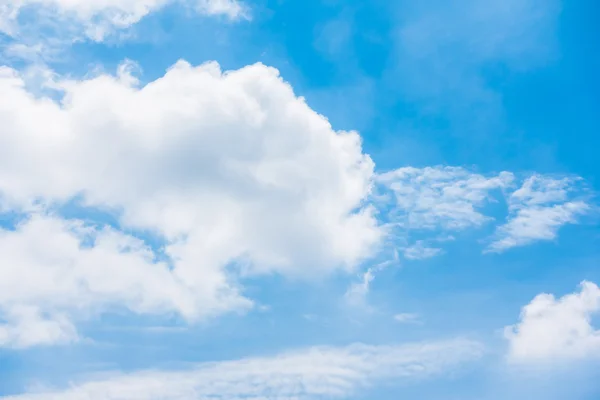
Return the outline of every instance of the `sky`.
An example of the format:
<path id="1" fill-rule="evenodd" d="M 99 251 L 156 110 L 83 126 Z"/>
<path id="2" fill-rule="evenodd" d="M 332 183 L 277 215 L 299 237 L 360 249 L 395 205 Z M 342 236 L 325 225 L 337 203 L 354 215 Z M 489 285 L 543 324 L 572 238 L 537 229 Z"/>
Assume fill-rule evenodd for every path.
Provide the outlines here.
<path id="1" fill-rule="evenodd" d="M 477 400 L 597 400 L 600 396 L 600 250 L 599 207 L 600 55 L 598 51 L 600 4 L 590 0 L 426 0 L 422 1 L 258 0 L 0 0 L 0 400 L 259 400 L 374 399 Z"/>

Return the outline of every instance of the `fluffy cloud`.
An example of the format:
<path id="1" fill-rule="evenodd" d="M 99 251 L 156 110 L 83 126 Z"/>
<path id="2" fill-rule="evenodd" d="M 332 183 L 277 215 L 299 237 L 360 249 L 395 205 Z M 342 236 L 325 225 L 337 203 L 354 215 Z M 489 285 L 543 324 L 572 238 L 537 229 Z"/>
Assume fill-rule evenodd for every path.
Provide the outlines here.
<path id="1" fill-rule="evenodd" d="M 600 330 L 595 329 L 591 323 L 592 316 L 600 311 L 600 288 L 592 282 L 583 282 L 579 292 L 567 295 L 558 299 L 550 294 L 540 294 L 522 309 L 520 322 L 505 329 L 505 335 L 509 343 L 509 356 L 512 361 L 521 362 L 543 362 L 555 359 L 580 359 L 588 357 L 600 357 Z"/>
<path id="2" fill-rule="evenodd" d="M 334 132 L 327 120 L 313 111 L 279 78 L 277 70 L 259 64 L 223 74 L 215 62 L 196 67 L 180 61 L 165 76 L 141 88 L 133 87 L 131 76 L 122 74 L 118 77 L 103 75 L 91 80 L 64 82 L 65 96 L 61 104 L 47 98 L 35 98 L 27 93 L 19 76 L 6 68 L 0 76 L 0 86 L 6 95 L 0 105 L 2 120 L 0 189 L 7 204 L 26 205 L 32 199 L 64 201 L 81 194 L 89 206 L 111 207 L 121 211 L 123 225 L 155 231 L 184 248 L 183 243 L 195 242 L 194 251 L 217 263 L 226 263 L 243 256 L 255 262 L 252 271 L 295 270 L 300 273 L 341 266 L 350 269 L 359 260 L 370 253 L 380 234 L 370 208 L 360 208 L 370 189 L 374 163 L 361 150 L 360 138 L 356 132 Z M 302 260 L 302 270 L 294 261 Z"/>
<path id="3" fill-rule="evenodd" d="M 357 132 L 334 131 L 326 119 L 309 108 L 279 76 L 277 70 L 258 64 L 223 73 L 215 62 L 194 67 L 181 60 L 157 80 L 140 87 L 132 72 L 133 64 L 123 64 L 115 76 L 103 74 L 83 80 L 63 80 L 48 74 L 42 76 L 54 97 L 45 97 L 29 92 L 24 77 L 11 68 L 0 68 L 0 120 L 0 210 L 35 214 L 14 229 L 1 231 L 0 241 L 7 255 L 2 273 L 7 288 L 0 298 L 0 311 L 4 320 L 2 344 L 15 347 L 75 340 L 72 319 L 120 305 L 135 313 L 175 313 L 190 321 L 250 307 L 252 301 L 245 298 L 236 281 L 246 276 L 275 273 L 308 279 L 337 270 L 352 272 L 365 260 L 378 253 L 385 233 L 393 243 L 392 254 L 397 254 L 396 230 L 428 232 L 453 231 L 479 226 L 492 219 L 481 210 L 497 191 L 507 192 L 515 178 L 508 171 L 488 177 L 456 167 L 403 168 L 376 176 L 372 160 L 363 153 Z M 509 197 L 510 206 L 517 216 L 569 199 L 569 191 L 551 179 L 534 176 Z M 76 199 L 85 207 L 107 210 L 118 218 L 118 228 L 105 228 L 100 220 L 95 227 L 49 215 L 47 211 Z M 348 291 L 348 300 L 364 301 L 375 273 L 392 261 L 386 261 L 371 269 Z M 406 258 L 426 258 L 441 253 L 421 240 L 403 248 Z M 149 231 L 164 243 L 162 262 L 157 260 L 157 251 L 122 229 L 132 232 Z M 25 338 L 21 333 L 29 323 L 38 327 L 39 339 Z M 47 276 L 52 285 L 41 279 L 30 279 L 20 292 L 14 283 L 33 276 Z M 376 218 L 373 205 L 380 208 L 380 217 L 390 224 L 384 228 Z M 110 283 L 99 275 L 102 269 L 111 271 Z M 520 228 L 511 237 L 526 235 Z"/>
<path id="4" fill-rule="evenodd" d="M 156 261 L 153 252 L 139 240 L 109 228 L 97 229 L 76 221 L 65 221 L 54 217 L 35 216 L 18 226 L 15 231 L 0 230 L 0 253 L 2 257 L 0 272 L 0 310 L 4 311 L 7 322 L 0 326 L 0 345 L 17 348 L 68 342 L 79 338 L 71 321 L 73 317 L 84 317 L 93 311 L 98 312 L 113 307 L 125 307 L 139 314 L 174 312 L 191 321 L 232 310 L 242 310 L 251 306 L 251 302 L 240 296 L 223 271 L 214 265 L 199 263 L 195 266 L 202 280 L 188 281 L 180 276 L 179 269 L 171 270 L 166 263 Z M 184 259 L 183 263 L 192 261 Z"/>
<path id="5" fill-rule="evenodd" d="M 390 381 L 398 382 L 426 378 L 480 357 L 483 349 L 478 343 L 462 340 L 449 341 L 399 346 L 383 346 L 353 345 L 341 348 L 321 347 L 283 354 L 269 358 L 257 358 L 226 362 L 200 364 L 188 371 L 158 372 L 140 372 L 128 375 L 118 375 L 111 378 L 83 383 L 62 391 L 21 395 L 3 398 L 7 400 L 72 400 L 85 398 L 91 400 L 170 400 L 221 399 L 226 400 L 253 399 L 305 400 L 317 398 L 345 398 L 373 384 Z"/>
<path id="6" fill-rule="evenodd" d="M 577 183 L 580 179 L 566 178 L 560 179 L 534 175 L 525 180 L 521 188 L 512 193 L 509 198 L 509 217 L 507 222 L 498 228 L 495 239 L 488 247 L 488 251 L 500 252 L 513 247 L 525 245 L 540 240 L 552 240 L 556 238 L 559 228 L 566 224 L 577 222 L 577 218 L 590 210 L 590 206 L 582 200 L 574 198 L 579 190 Z"/>
<path id="7" fill-rule="evenodd" d="M 69 318 L 61 314 L 55 314 L 51 316 L 43 315 L 39 308 L 35 306 L 32 307 L 20 305 L 9 309 L 5 316 L 5 323 L 0 324 L 0 347 L 23 348 L 41 345 L 50 345 L 60 343 L 69 343 L 78 340 L 76 329 L 69 319 Z M 0 274 L 4 277 L 4 273 Z"/>
<path id="8" fill-rule="evenodd" d="M 374 252 L 382 234 L 370 207 L 363 205 L 370 191 L 374 167 L 370 158 L 362 153 L 360 138 L 356 132 L 337 132 L 283 81 L 276 70 L 259 64 L 223 74 L 215 62 L 195 67 L 180 61 L 161 78 L 140 88 L 124 66 L 117 76 L 101 75 L 87 80 L 54 82 L 54 88 L 64 91 L 62 101 L 30 94 L 18 72 L 7 68 L 0 69 L 0 120 L 0 209 L 27 211 L 36 205 L 62 204 L 78 196 L 87 207 L 98 207 L 116 212 L 123 227 L 150 231 L 164 239 L 169 266 L 153 261 L 152 252 L 132 237 L 109 230 L 95 232 L 96 242 L 90 249 L 81 244 L 84 233 L 70 222 L 49 218 L 35 218 L 13 231 L 3 232 L 2 237 L 13 264 L 3 268 L 3 272 L 30 276 L 66 272 L 64 285 L 51 285 L 37 278 L 23 289 L 31 292 L 36 284 L 41 286 L 39 302 L 56 295 L 56 302 L 70 302 L 72 295 L 82 296 L 84 305 L 119 301 L 134 311 L 175 311 L 185 316 L 210 315 L 246 304 L 229 285 L 226 272 L 233 264 L 241 275 L 272 273 L 311 277 L 337 269 L 351 271 Z M 3 308 L 31 303 L 35 300 L 11 290 L 4 294 Z M 95 274 L 103 268 L 112 268 L 111 284 Z M 43 244 L 45 236 L 61 241 L 53 246 Z M 45 253 L 36 258 L 35 247 L 45 248 Z M 82 282 L 92 285 L 83 290 Z"/>

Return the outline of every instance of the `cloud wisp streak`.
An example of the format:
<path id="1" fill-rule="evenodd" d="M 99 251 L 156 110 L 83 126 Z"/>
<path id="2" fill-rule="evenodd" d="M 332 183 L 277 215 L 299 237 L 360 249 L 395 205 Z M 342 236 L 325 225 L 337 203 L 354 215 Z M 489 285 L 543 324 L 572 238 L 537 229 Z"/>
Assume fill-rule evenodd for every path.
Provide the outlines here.
<path id="1" fill-rule="evenodd" d="M 464 363 L 475 361 L 482 355 L 483 349 L 479 343 L 458 339 L 444 342 L 420 343 L 397 346 L 373 346 L 358 344 L 340 348 L 330 347 L 319 347 L 283 354 L 269 358 L 254 358 L 235 361 L 200 364 L 186 371 L 154 371 L 138 372 L 126 375 L 120 374 L 107 378 L 75 384 L 64 390 L 25 394 L 1 398 L 5 400 L 143 400 L 199 400 L 204 399 L 245 400 L 305 400 L 321 398 L 346 398 L 376 384 L 404 384 L 438 375 L 460 367 Z"/>

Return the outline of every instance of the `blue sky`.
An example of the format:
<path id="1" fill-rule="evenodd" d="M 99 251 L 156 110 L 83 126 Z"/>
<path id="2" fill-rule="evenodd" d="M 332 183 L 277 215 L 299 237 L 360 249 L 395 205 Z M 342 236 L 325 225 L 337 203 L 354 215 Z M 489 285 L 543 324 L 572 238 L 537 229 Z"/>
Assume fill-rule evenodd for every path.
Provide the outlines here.
<path id="1" fill-rule="evenodd" d="M 378 1 L 200 0 L 6 0 L 0 14 L 0 400 L 370 399 L 491 400 L 511 398 L 589 400 L 600 397 L 600 288 L 598 210 L 599 57 L 595 46 L 600 6 L 593 1 L 528 0 Z"/>

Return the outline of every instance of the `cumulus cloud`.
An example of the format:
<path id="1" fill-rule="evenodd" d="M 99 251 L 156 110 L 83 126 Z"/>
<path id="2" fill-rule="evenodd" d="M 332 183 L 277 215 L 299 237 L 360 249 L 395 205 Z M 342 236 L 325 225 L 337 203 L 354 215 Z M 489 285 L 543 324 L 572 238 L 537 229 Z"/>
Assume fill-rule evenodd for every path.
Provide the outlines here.
<path id="1" fill-rule="evenodd" d="M 509 343 L 509 357 L 511 361 L 520 362 L 543 362 L 555 360 L 576 359 L 583 359 L 589 357 L 600 357 L 600 330 L 593 327 L 591 322 L 592 316 L 600 312 L 600 288 L 592 282 L 582 282 L 579 292 L 569 294 L 557 299 L 551 294 L 540 294 L 522 309 L 520 322 L 515 325 L 505 328 L 505 336 Z"/>
<path id="2" fill-rule="evenodd" d="M 37 277 L 24 288 L 31 293 L 38 284 L 43 294 L 57 296 L 55 302 L 68 302 L 74 292 L 91 302 L 96 295 L 107 296 L 100 304 L 117 300 L 135 312 L 174 311 L 186 316 L 217 314 L 247 303 L 231 288 L 225 271 L 234 265 L 242 276 L 273 273 L 311 278 L 338 269 L 352 272 L 361 261 L 373 254 L 383 233 L 370 207 L 363 203 L 370 193 L 374 164 L 362 151 L 358 133 L 334 131 L 326 119 L 309 108 L 279 76 L 277 70 L 258 64 L 224 74 L 215 62 L 195 67 L 180 61 L 161 78 L 140 88 L 124 66 L 117 76 L 102 75 L 82 81 L 55 81 L 53 87 L 63 92 L 62 101 L 32 95 L 17 71 L 0 68 L 0 120 L 0 203 L 3 209 L 28 212 L 34 207 L 49 207 L 81 197 L 84 206 L 115 211 L 122 227 L 151 231 L 164 240 L 169 266 L 153 261 L 152 252 L 130 236 L 104 229 L 93 234 L 98 241 L 90 248 L 81 245 L 83 232 L 72 227 L 72 222 L 39 217 L 1 234 L 9 255 L 4 271 L 32 277 L 65 271 L 65 285 L 49 286 Z M 22 293 L 11 290 L 4 294 L 6 307 L 34 302 Z M 114 267 L 111 284 L 94 275 L 110 262 Z M 55 246 L 45 246 L 41 237 L 61 239 Z M 45 249 L 45 253 L 34 258 L 36 245 Z M 101 289 L 81 288 L 82 281 Z M 68 266 L 57 266 L 58 259 Z"/>
<path id="3" fill-rule="evenodd" d="M 191 321 L 232 310 L 242 310 L 251 306 L 251 302 L 239 295 L 235 286 L 218 266 L 201 263 L 195 265 L 203 280 L 187 281 L 180 275 L 180 269 L 171 270 L 166 263 L 156 261 L 153 252 L 140 240 L 109 228 L 98 229 L 76 221 L 69 221 L 47 216 L 35 216 L 20 224 L 15 231 L 0 230 L 0 252 L 2 259 L 0 266 L 0 309 L 6 316 L 6 324 L 0 324 L 0 346 L 19 348 L 70 342 L 79 338 L 70 318 L 81 317 L 113 307 L 123 307 L 139 314 L 176 313 Z M 180 263 L 191 262 L 185 258 Z"/>
<path id="4" fill-rule="evenodd" d="M 121 222 L 127 226 L 152 230 L 177 243 L 182 252 L 184 243 L 196 240 L 205 246 L 194 246 L 195 252 L 204 252 L 212 261 L 225 262 L 244 255 L 257 263 L 252 270 L 295 270 L 294 259 L 302 258 L 308 269 L 344 267 L 350 269 L 359 260 L 370 253 L 380 234 L 370 208 L 361 206 L 369 193 L 374 166 L 370 158 L 362 153 L 360 138 L 356 132 L 335 132 L 326 119 L 309 108 L 279 76 L 277 70 L 259 64 L 223 74 L 215 62 L 195 67 L 180 61 L 165 76 L 141 88 L 134 87 L 130 75 L 102 76 L 90 80 L 62 82 L 65 94 L 61 103 L 45 98 L 35 98 L 25 90 L 23 81 L 15 71 L 4 69 L 0 81 L 4 101 L 0 103 L 2 117 L 0 190 L 6 203 L 23 207 L 38 198 L 60 202 L 81 194 L 89 206 L 111 207 L 121 211 Z M 226 259 L 216 253 L 230 253 Z"/>
<path id="5" fill-rule="evenodd" d="M 394 243 L 398 230 L 440 233 L 478 227 L 492 219 L 481 210 L 496 192 L 506 192 L 516 178 L 509 172 L 486 176 L 457 167 L 404 168 L 377 175 L 372 161 L 363 151 L 358 133 L 336 131 L 280 78 L 277 70 L 258 64 L 223 73 L 215 62 L 194 67 L 182 60 L 169 69 L 164 76 L 141 87 L 132 73 L 134 64 L 124 63 L 116 75 L 101 74 L 81 80 L 65 80 L 49 71 L 38 77 L 54 92 L 51 98 L 30 90 L 23 75 L 10 68 L 0 67 L 0 120 L 0 210 L 32 215 L 13 230 L 1 230 L 0 244 L 6 247 L 4 278 L 8 289 L 0 296 L 5 345 L 18 347 L 36 340 L 20 338 L 21 327 L 34 322 L 41 333 L 37 345 L 76 339 L 71 323 L 91 309 L 98 313 L 117 305 L 141 314 L 175 313 L 191 321 L 251 307 L 252 301 L 244 297 L 238 281 L 243 277 L 274 273 L 311 279 L 337 270 L 354 273 L 364 261 L 382 253 L 383 237 Z M 570 198 L 567 188 L 544 181 L 542 194 L 535 176 L 510 196 L 510 206 L 516 215 Z M 48 213 L 76 198 L 84 207 L 106 209 L 117 217 L 117 227 L 91 226 Z M 389 260 L 369 269 L 349 290 L 346 299 L 363 303 L 376 272 L 393 262 Z M 405 258 L 428 258 L 442 252 L 422 240 L 404 248 Z M 148 231 L 162 240 L 165 259 L 157 260 L 156 250 L 125 231 Z M 41 279 L 30 279 L 20 292 L 13 288 L 27 276 L 57 278 L 61 285 L 49 286 Z M 109 262 L 113 281 L 107 282 L 97 274 Z M 393 243 L 394 261 L 401 245 Z"/>
<path id="6" fill-rule="evenodd" d="M 76 384 L 66 390 L 4 397 L 5 400 L 78 400 L 83 398 L 91 400 L 197 400 L 210 398 L 227 400 L 250 399 L 286 399 L 345 398 L 377 383 L 390 382 L 400 383 L 430 377 L 479 358 L 482 353 L 482 345 L 464 339 L 443 342 L 423 343 L 398 346 L 372 346 L 359 344 L 340 348 L 320 347 L 282 354 L 268 358 L 256 358 L 225 362 L 200 364 L 189 370 L 181 371 L 156 371 L 138 372 L 127 375 L 116 375 L 109 378 Z"/>
<path id="7" fill-rule="evenodd" d="M 581 179 L 567 178 L 556 178 L 534 175 L 525 180 L 521 188 L 512 193 L 508 199 L 509 207 L 509 216 L 507 222 L 498 228 L 494 240 L 489 246 L 487 251 L 500 252 L 513 247 L 526 245 L 538 240 L 552 240 L 556 238 L 558 231 L 563 225 L 577 222 L 578 217 L 590 211 L 590 206 L 580 198 L 578 183 Z"/>
<path id="8" fill-rule="evenodd" d="M 5 314 L 4 318 L 6 322 L 0 324 L 0 347 L 21 348 L 43 345 L 52 345 L 62 343 L 64 344 L 74 342 L 78 340 L 76 329 L 67 316 L 61 314 L 43 315 L 38 306 L 21 306 L 11 307 Z M 4 278 L 5 273 L 1 273 L 2 277 Z"/>

